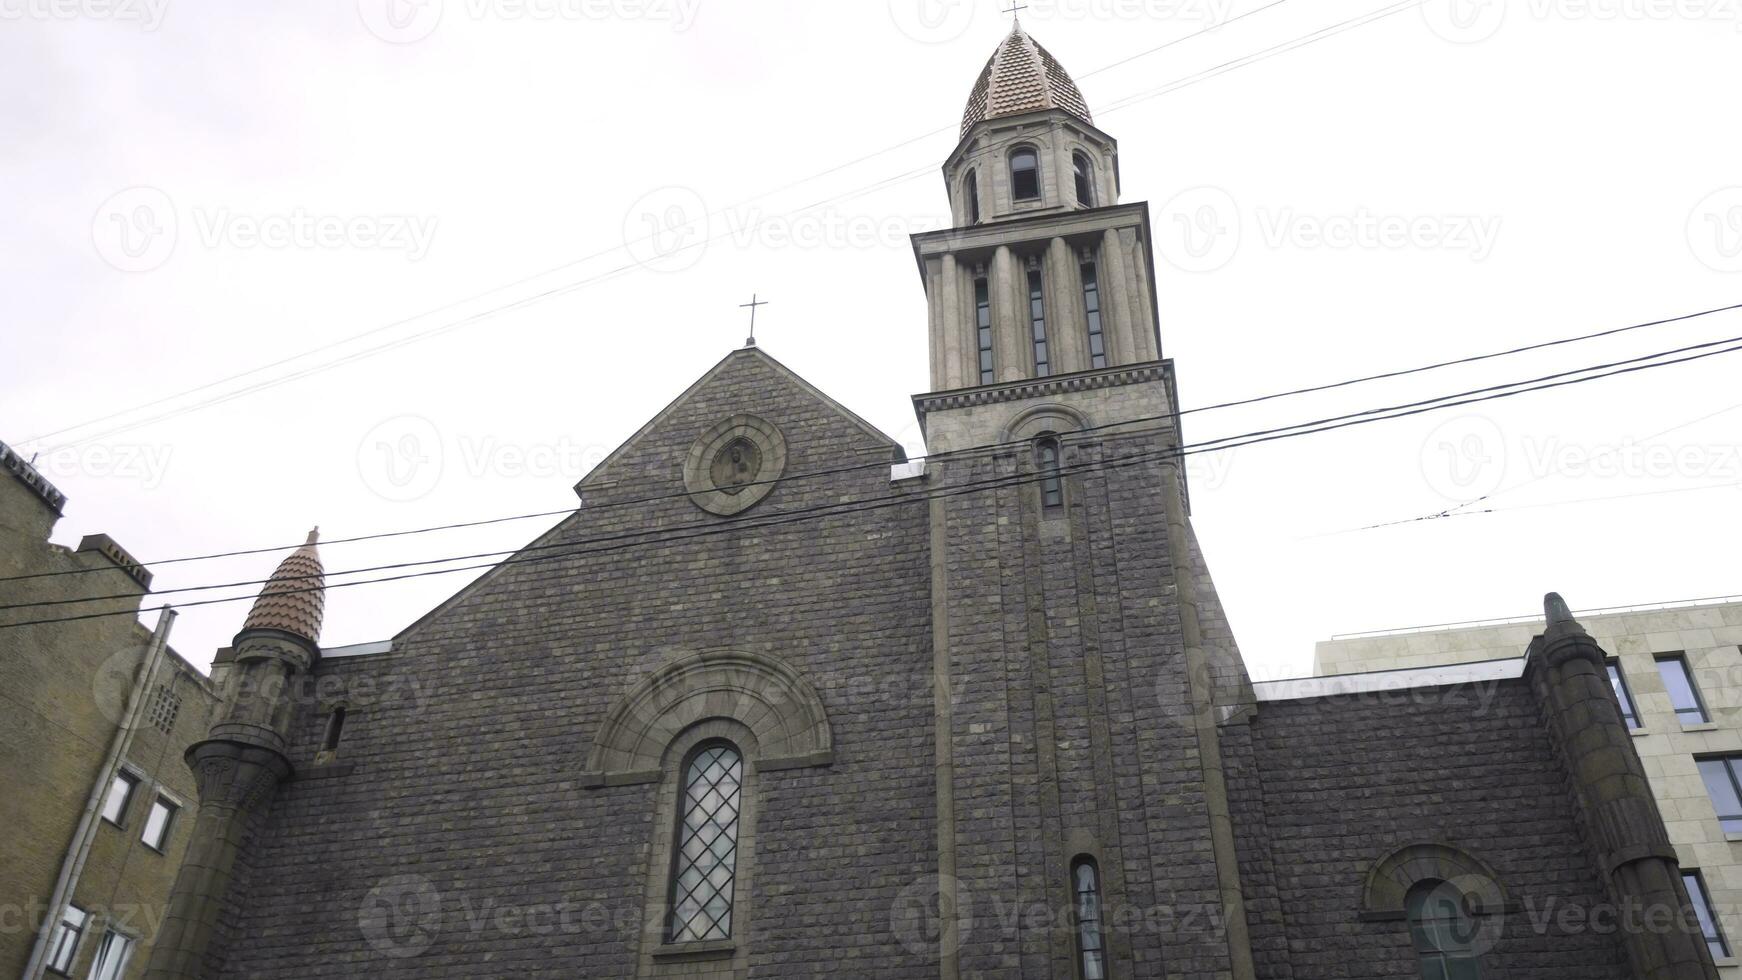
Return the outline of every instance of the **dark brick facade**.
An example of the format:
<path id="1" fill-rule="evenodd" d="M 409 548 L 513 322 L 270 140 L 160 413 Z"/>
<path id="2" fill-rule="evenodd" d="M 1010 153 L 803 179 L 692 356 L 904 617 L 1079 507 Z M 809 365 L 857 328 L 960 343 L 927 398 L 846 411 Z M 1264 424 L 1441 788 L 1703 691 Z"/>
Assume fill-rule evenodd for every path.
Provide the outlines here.
<path id="1" fill-rule="evenodd" d="M 1610 902 L 1588 846 L 1578 828 L 1564 773 L 1544 730 L 1539 707 L 1523 679 L 1480 686 L 1459 686 L 1262 704 L 1247 733 L 1229 730 L 1227 741 L 1249 745 L 1228 759 L 1238 819 L 1250 831 L 1241 849 L 1261 978 L 1391 978 L 1416 976 L 1415 958 L 1405 921 L 1363 919 L 1363 879 L 1390 851 L 1415 842 L 1443 842 L 1466 851 L 1491 865 L 1515 906 L 1502 913 L 1498 942 L 1482 962 L 1485 977 L 1621 979 L 1632 976 L 1619 936 L 1561 927 L 1554 915 L 1567 906 L 1590 910 Z M 1549 927 L 1538 929 L 1532 917 L 1549 914 Z"/>
<path id="2" fill-rule="evenodd" d="M 1621 937 L 1551 920 L 1557 908 L 1596 909 L 1614 896 L 1581 823 L 1571 769 L 1549 734 L 1541 697 L 1522 679 L 1447 693 L 1257 702 L 1194 536 L 1170 537 L 1163 465 L 1145 457 L 1176 439 L 1170 426 L 1066 440 L 1065 506 L 1042 507 L 1031 454 L 1020 449 L 933 462 L 924 479 L 889 482 L 896 447 L 756 350 L 732 354 L 582 483 L 587 505 L 521 554 L 458 595 L 395 638 L 391 653 L 322 660 L 299 695 L 290 742 L 297 773 L 251 827 L 208 959 L 210 977 L 655 976 L 1077 977 L 1068 867 L 1086 854 L 1102 869 L 1110 977 L 1382 978 L 1417 975 L 1406 922 L 1363 907 L 1367 875 L 1389 854 L 1416 843 L 1455 848 L 1492 869 L 1508 900 L 1486 920 L 1504 928 L 1482 962 L 1485 977 L 1631 977 Z M 753 856 L 741 869 L 745 912 L 727 949 L 670 954 L 643 906 L 663 904 L 666 775 L 583 774 L 607 714 L 663 663 L 705 649 L 779 658 L 814 687 L 832 735 L 827 764 L 806 760 L 755 774 Z M 743 411 L 779 427 L 789 457 L 785 479 L 743 516 L 713 517 L 679 496 L 685 457 L 698 434 Z M 768 523 L 847 501 L 892 501 L 891 507 Z M 348 710 L 337 755 L 317 761 L 332 708 Z M 1232 821 L 1234 870 L 1211 839 L 1217 812 Z M 959 908 L 955 918 L 936 914 L 941 892 Z M 1217 757 L 1227 786 L 1206 777 Z"/>

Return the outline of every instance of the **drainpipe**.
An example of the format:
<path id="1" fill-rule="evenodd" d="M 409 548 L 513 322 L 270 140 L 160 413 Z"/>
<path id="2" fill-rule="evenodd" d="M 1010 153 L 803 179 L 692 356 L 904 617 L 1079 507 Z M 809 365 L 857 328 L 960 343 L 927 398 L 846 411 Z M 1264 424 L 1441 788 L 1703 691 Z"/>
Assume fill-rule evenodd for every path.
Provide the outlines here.
<path id="1" fill-rule="evenodd" d="M 129 748 L 146 700 L 145 691 L 163 657 L 171 627 L 177 614 L 169 605 L 161 607 L 159 620 L 148 645 L 143 664 L 135 676 L 123 718 L 111 741 L 106 757 L 83 810 L 73 841 L 66 854 L 43 922 L 37 935 L 21 980 L 38 980 L 49 951 L 49 945 L 82 872 L 97 826 L 101 808 L 110 786 Z"/>

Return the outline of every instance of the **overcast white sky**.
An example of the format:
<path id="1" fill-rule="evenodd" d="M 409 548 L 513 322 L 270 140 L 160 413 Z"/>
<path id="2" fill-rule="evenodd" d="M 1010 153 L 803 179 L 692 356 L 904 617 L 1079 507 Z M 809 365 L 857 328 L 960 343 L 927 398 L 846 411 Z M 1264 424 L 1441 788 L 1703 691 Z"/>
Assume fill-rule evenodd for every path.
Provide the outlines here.
<path id="1" fill-rule="evenodd" d="M 55 540 L 106 531 L 143 560 L 298 541 L 312 523 L 330 537 L 567 507 L 583 472 L 744 337 L 743 300 L 766 296 L 757 332 L 766 350 L 920 453 L 909 397 L 927 386 L 923 296 L 906 235 L 945 223 L 941 162 L 978 69 L 1008 25 L 994 3 L 663 0 L 357 0 L 271 5 L 155 0 L 0 0 L 0 296 L 0 437 L 29 453 L 71 499 Z M 1434 0 L 1180 88 L 1171 83 L 1388 6 L 1380 0 L 1291 0 L 1102 72 L 1105 67 L 1261 6 L 1270 0 L 1034 0 L 1023 24 L 1077 76 L 1101 126 L 1120 140 L 1124 198 L 1153 206 L 1163 341 L 1188 407 L 1742 302 L 1741 16 L 1734 1 Z M 1531 612 L 1550 588 L 1582 608 L 1741 592 L 1742 353 L 1480 406 L 1197 458 L 1191 477 L 1196 524 L 1254 676 L 1306 673 L 1313 643 L 1334 633 Z M 1187 438 L 1203 439 L 1742 334 L 1735 312 L 1532 355 L 1187 418 Z M 465 582 L 465 575 L 329 592 L 326 644 L 387 638 Z M 555 520 L 325 548 L 329 570 L 517 547 Z M 172 642 L 200 664 L 239 627 L 245 604 L 187 609 Z M 163 566 L 160 587 L 264 577 L 279 556 Z M 48 434 L 334 343 L 332 349 L 96 424 Z M 1489 490 L 1494 513 L 1349 531 L 1431 513 Z M 663 223 L 662 245 L 713 237 L 703 248 L 661 253 L 639 236 Z M 284 382 L 188 413 L 178 409 L 286 377 Z"/>

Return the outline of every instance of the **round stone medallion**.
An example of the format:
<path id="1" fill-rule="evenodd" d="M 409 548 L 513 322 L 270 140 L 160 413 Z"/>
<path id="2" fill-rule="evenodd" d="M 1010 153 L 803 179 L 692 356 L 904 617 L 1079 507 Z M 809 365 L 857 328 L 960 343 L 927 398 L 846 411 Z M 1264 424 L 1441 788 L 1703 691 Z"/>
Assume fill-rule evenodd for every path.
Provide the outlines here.
<path id="1" fill-rule="evenodd" d="M 705 431 L 691 447 L 684 468 L 684 483 L 692 501 L 703 510 L 722 516 L 731 516 L 746 510 L 768 495 L 783 472 L 786 464 L 786 446 L 783 434 L 772 424 L 754 415 L 738 414 L 723 420 Z"/>

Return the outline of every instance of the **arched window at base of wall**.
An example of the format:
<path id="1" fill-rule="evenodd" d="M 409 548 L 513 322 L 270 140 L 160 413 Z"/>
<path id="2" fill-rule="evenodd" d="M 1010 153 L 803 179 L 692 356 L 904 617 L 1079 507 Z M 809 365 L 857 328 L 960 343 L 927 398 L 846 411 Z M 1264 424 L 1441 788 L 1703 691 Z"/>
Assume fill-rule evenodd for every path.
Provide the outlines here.
<path id="1" fill-rule="evenodd" d="M 1098 866 L 1092 857 L 1080 855 L 1071 864 L 1071 882 L 1079 980 L 1102 980 L 1107 975 L 1105 939 L 1103 930 L 1102 893 Z"/>

